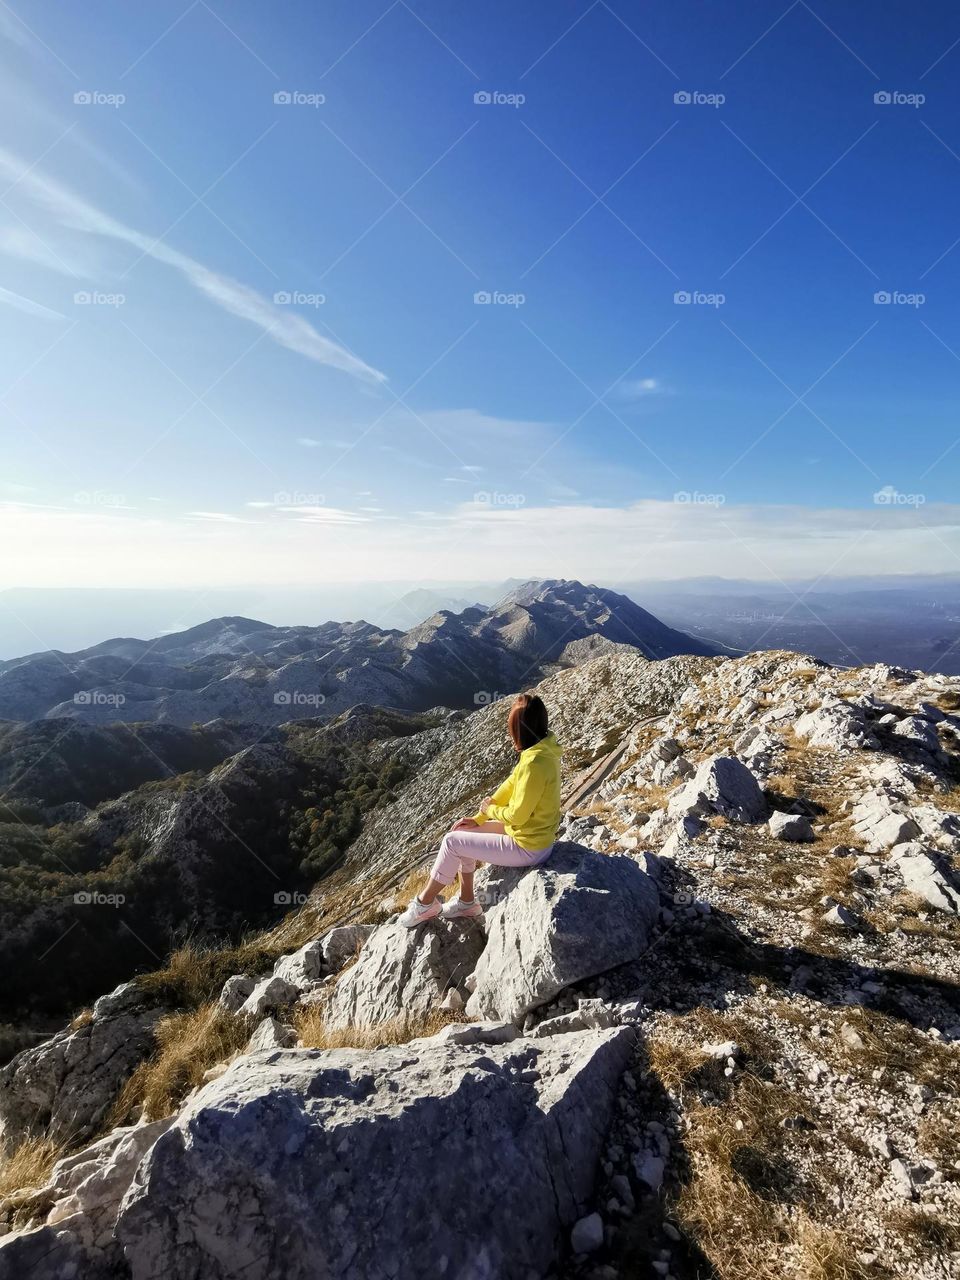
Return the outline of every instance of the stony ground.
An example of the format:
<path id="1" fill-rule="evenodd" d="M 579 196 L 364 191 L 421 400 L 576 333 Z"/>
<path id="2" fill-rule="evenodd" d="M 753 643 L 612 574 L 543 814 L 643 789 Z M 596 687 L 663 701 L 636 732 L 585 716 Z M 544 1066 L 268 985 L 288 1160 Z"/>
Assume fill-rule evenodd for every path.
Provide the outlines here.
<path id="1" fill-rule="evenodd" d="M 561 837 L 604 854 L 627 854 L 654 878 L 657 894 L 632 862 L 587 856 L 610 872 L 608 891 L 620 903 L 614 871 L 624 867 L 645 884 L 653 930 L 631 958 L 525 1014 L 495 1013 L 532 1038 L 624 1024 L 634 1029 L 633 1061 L 620 1082 L 590 1212 L 570 1231 L 558 1274 L 564 1280 L 956 1280 L 960 1275 L 960 883 L 960 680 L 876 666 L 846 672 L 795 654 L 766 653 L 735 660 L 680 658 L 654 663 L 618 652 L 552 677 L 540 687 L 566 752 L 568 800 Z M 238 951 L 237 967 L 264 977 L 231 977 L 220 999 L 168 1019 L 169 1054 L 146 1064 L 132 1118 L 175 1111 L 192 1085 L 223 1072 L 225 1058 L 279 1046 L 377 1048 L 409 1038 L 411 1011 L 422 1034 L 440 1019 L 468 1019 L 477 988 L 459 979 L 496 947 L 449 928 L 403 950 L 390 914 L 411 895 L 440 833 L 505 771 L 504 705 L 496 705 L 379 747 L 411 765 L 393 800 L 374 811 L 341 870 L 280 928 L 247 948 L 269 959 L 288 951 L 272 975 Z M 163 991 L 188 983 L 208 1001 L 232 969 L 205 959 L 215 991 L 188 957 L 183 974 L 161 974 Z M 503 955 L 522 956 L 520 926 L 550 914 L 546 901 L 525 915 L 517 885 L 503 898 L 516 924 Z M 625 914 L 607 904 L 609 930 L 624 942 Z M 641 927 L 638 913 L 625 921 L 629 942 Z M 550 966 L 529 965 L 537 982 Z"/>
<path id="2" fill-rule="evenodd" d="M 950 893 L 950 858 L 957 845 L 957 681 L 874 668 L 845 673 L 788 655 L 765 655 L 713 667 L 660 722 L 643 727 L 615 771 L 581 807 L 569 829 L 597 849 L 659 849 L 662 902 L 660 932 L 643 961 L 567 994 L 565 1008 L 584 995 L 641 1001 L 635 1067 L 625 1080 L 596 1203 L 605 1225 L 604 1249 L 569 1260 L 569 1275 L 602 1278 L 660 1276 L 771 1280 L 775 1277 L 875 1280 L 898 1276 L 929 1280 L 960 1276 L 960 1019 L 957 898 Z M 735 749 L 747 760 L 779 811 L 809 820 L 802 843 L 776 837 L 767 822 L 747 824 L 718 814 L 700 823 L 666 816 L 686 777 L 704 758 Z M 918 845 L 942 856 L 943 887 L 929 893 L 925 880 L 906 885 L 898 853 Z"/>

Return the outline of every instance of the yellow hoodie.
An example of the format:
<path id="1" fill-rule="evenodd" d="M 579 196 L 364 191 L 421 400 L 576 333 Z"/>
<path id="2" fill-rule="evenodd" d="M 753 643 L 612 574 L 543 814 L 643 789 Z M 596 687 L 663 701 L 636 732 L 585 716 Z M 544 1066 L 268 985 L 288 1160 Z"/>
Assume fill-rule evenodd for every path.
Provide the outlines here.
<path id="1" fill-rule="evenodd" d="M 486 810 L 473 815 L 474 822 L 481 823 L 488 820 L 502 821 L 507 834 L 526 850 L 537 851 L 547 848 L 555 841 L 560 818 L 561 773 L 560 765 L 561 749 L 552 733 L 548 733 L 542 740 L 520 753 L 518 762 L 510 776 L 497 790 L 492 797 L 493 804 Z"/>

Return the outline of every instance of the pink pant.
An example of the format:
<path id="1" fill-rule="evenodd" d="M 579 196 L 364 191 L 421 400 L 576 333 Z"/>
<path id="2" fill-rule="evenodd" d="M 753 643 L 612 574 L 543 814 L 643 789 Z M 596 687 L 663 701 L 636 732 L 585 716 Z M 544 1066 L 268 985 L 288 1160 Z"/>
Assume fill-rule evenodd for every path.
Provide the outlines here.
<path id="1" fill-rule="evenodd" d="M 444 836 L 430 876 L 443 885 L 451 885 L 458 871 L 473 874 L 477 860 L 501 866 L 535 866 L 546 860 L 553 848 L 552 844 L 544 849 L 535 851 L 526 850 L 504 832 L 501 823 L 489 822 L 476 827 L 449 832 Z"/>

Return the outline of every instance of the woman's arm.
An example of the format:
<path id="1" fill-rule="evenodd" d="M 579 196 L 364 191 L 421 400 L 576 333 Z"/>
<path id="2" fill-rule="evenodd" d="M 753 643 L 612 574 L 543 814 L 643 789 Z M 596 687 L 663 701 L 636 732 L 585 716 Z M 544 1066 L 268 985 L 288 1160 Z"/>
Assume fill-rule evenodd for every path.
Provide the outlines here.
<path id="1" fill-rule="evenodd" d="M 514 792 L 516 776 L 519 770 L 519 764 L 510 775 L 497 789 L 492 796 L 484 799 L 478 812 L 472 816 L 472 821 L 479 824 L 483 822 L 489 817 L 494 817 L 492 810 L 495 806 L 502 806 L 508 804 Z"/>
<path id="2" fill-rule="evenodd" d="M 487 808 L 486 814 L 489 819 L 503 822 L 515 828 L 521 828 L 531 817 L 543 793 L 546 783 L 546 775 L 531 762 L 520 764 L 515 772 L 509 800 L 505 803 L 498 803 Z"/>

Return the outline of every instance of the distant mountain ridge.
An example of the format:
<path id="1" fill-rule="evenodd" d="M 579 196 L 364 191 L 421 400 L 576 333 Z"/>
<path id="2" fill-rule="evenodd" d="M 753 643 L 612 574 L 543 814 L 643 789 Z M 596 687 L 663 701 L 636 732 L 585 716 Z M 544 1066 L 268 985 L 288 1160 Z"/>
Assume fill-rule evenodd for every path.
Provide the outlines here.
<path id="1" fill-rule="evenodd" d="M 325 623 L 319 626 L 276 626 L 241 616 L 214 619 L 184 631 L 150 640 L 116 637 L 72 654 L 50 651 L 0 663 L 0 719 L 74 718 L 93 724 L 157 721 L 185 727 L 220 719 L 268 727 L 300 718 L 335 715 L 359 703 L 417 711 L 441 705 L 460 709 L 485 704 L 504 692 L 535 683 L 558 667 L 574 665 L 615 645 L 629 645 L 653 660 L 685 653 L 708 656 L 721 652 L 716 646 L 670 628 L 622 594 L 574 581 L 549 580 L 523 583 L 492 607 L 472 606 L 458 612 L 441 610 L 409 630 L 382 629 L 364 621 Z"/>

